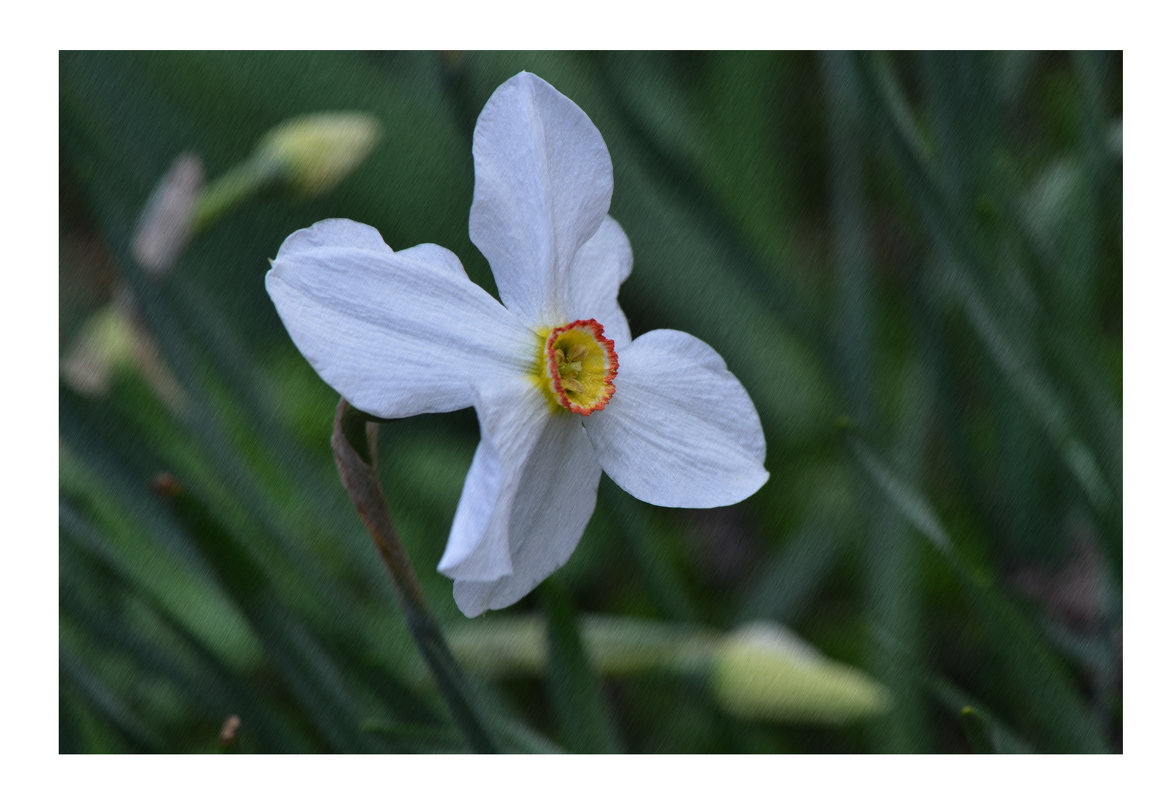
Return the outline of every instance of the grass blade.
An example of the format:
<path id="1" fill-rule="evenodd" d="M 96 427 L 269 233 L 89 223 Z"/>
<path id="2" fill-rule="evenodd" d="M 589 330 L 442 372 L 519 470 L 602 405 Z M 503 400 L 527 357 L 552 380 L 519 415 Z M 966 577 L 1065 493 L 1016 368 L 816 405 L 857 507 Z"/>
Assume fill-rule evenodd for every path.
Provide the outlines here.
<path id="1" fill-rule="evenodd" d="M 894 507 L 941 555 L 992 634 L 992 657 L 1019 680 L 1013 690 L 1024 715 L 1057 749 L 1076 752 L 1101 753 L 1107 751 L 1107 743 L 1068 669 L 1040 641 L 1033 626 L 999 593 L 986 573 L 970 563 L 954 546 L 952 539 L 923 495 L 900 479 L 874 451 L 852 434 L 847 443 L 866 474 Z"/>
<path id="2" fill-rule="evenodd" d="M 600 683 L 592 667 L 581 638 L 573 606 L 568 591 L 555 576 L 541 584 L 540 590 L 546 614 L 546 632 L 548 655 L 547 685 L 563 741 L 571 751 L 579 753 L 615 753 L 621 750 L 615 725 Z"/>

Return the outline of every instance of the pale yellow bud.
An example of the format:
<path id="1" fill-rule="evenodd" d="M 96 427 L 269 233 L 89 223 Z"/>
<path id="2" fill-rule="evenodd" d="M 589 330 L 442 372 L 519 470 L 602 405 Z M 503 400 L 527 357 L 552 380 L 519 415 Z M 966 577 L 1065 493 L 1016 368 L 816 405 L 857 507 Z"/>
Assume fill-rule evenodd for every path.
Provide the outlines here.
<path id="1" fill-rule="evenodd" d="M 294 189 L 306 195 L 322 193 L 334 187 L 365 159 L 380 135 L 380 124 L 371 115 L 357 112 L 327 112 L 293 118 L 281 124 L 268 133 L 260 143 L 257 153 L 258 160 L 280 163 Z"/>
<path id="2" fill-rule="evenodd" d="M 746 625 L 725 638 L 716 646 L 710 682 L 720 705 L 730 712 L 744 718 L 830 724 L 842 723 L 882 713 L 890 705 L 890 695 L 884 687 L 857 669 L 828 659 L 788 630 L 771 622 L 760 621 Z"/>

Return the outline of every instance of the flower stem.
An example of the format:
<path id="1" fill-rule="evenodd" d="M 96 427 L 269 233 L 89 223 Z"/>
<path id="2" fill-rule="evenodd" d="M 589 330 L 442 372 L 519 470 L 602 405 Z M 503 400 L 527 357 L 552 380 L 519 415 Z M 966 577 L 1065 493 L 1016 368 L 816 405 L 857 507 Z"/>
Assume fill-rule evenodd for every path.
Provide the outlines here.
<path id="1" fill-rule="evenodd" d="M 270 186 L 277 184 L 284 176 L 281 164 L 273 159 L 254 156 L 234 167 L 204 188 L 196 203 L 193 226 L 195 231 L 205 231 L 226 212 L 241 202 Z"/>
<path id="2" fill-rule="evenodd" d="M 374 542 L 391 575 L 394 588 L 404 610 L 409 629 L 429 669 L 457 724 L 474 750 L 483 754 L 497 751 L 481 719 L 467 680 L 451 652 L 428 608 L 417 578 L 391 520 L 377 474 L 377 441 L 378 425 L 340 398 L 335 418 L 331 444 L 341 480 Z"/>

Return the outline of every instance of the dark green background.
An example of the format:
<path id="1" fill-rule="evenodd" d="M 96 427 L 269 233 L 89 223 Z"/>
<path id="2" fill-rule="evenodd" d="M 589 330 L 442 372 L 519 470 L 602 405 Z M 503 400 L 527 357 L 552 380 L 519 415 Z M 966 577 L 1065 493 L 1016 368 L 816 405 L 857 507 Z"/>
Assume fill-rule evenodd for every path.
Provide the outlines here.
<path id="1" fill-rule="evenodd" d="M 327 216 L 374 224 L 394 249 L 432 241 L 456 251 L 472 278 L 492 290 L 491 272 L 467 237 L 475 115 L 496 86 L 523 68 L 542 76 L 583 108 L 600 130 L 615 163 L 613 214 L 631 238 L 636 267 L 620 296 L 634 332 L 678 328 L 713 344 L 751 393 L 766 431 L 768 484 L 742 505 L 705 512 L 648 507 L 603 479 L 597 510 L 578 550 L 554 582 L 578 610 L 724 629 L 762 617 L 784 623 L 832 658 L 863 668 L 893 693 L 887 715 L 842 727 L 735 721 L 679 675 L 603 680 L 605 746 L 635 751 L 971 751 L 983 738 L 967 737 L 961 707 L 977 706 L 998 748 L 1110 752 L 1121 749 L 1121 59 L 1119 54 L 447 53 L 62 53 L 60 60 L 60 348 L 67 355 L 90 317 L 125 288 L 187 402 L 168 405 L 138 370 L 118 370 L 108 391 L 94 397 L 60 385 L 60 747 L 62 751 L 211 751 L 229 713 L 244 719 L 237 748 L 247 751 L 450 750 L 464 747 L 425 679 L 381 563 L 338 483 L 327 443 L 336 399 L 295 350 L 263 288 L 263 274 L 285 235 Z M 240 207 L 197 238 L 165 280 L 146 280 L 128 255 L 136 220 L 153 188 L 181 152 L 198 154 L 212 179 L 247 157 L 266 131 L 297 113 L 365 110 L 384 126 L 373 154 L 333 192 L 307 200 L 274 190 Z M 382 426 L 382 473 L 392 512 L 438 619 L 448 628 L 463 621 L 436 566 L 479 433 L 469 410 Z M 570 751 L 594 747 L 556 680 L 520 676 L 488 687 L 507 724 Z M 197 511 L 183 515 L 150 488 L 161 471 L 177 478 Z M 530 597 L 516 611 L 559 608 Z"/>

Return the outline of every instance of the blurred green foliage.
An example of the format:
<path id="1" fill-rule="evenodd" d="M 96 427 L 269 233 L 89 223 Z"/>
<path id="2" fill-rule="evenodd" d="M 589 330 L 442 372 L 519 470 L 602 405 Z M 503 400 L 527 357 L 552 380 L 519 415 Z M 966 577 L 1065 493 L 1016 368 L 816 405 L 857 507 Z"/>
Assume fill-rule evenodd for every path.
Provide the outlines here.
<path id="1" fill-rule="evenodd" d="M 451 600 L 451 582 L 434 573 L 479 433 L 472 410 L 383 425 L 380 466 L 392 513 L 440 624 L 463 637 L 527 611 L 546 619 L 547 668 L 499 666 L 479 676 L 500 744 L 509 750 L 754 751 L 1118 751 L 1121 747 L 1122 103 L 1119 53 L 784 54 L 780 53 L 413 53 L 62 53 L 60 60 L 60 749 L 64 751 L 449 751 L 465 747 L 422 667 L 379 559 L 337 480 L 327 443 L 336 399 L 294 349 L 263 289 L 263 274 L 285 235 L 329 216 L 374 224 L 395 249 L 432 241 L 456 251 L 472 278 L 492 290 L 492 274 L 467 237 L 475 117 L 495 86 L 522 69 L 538 73 L 583 108 L 601 131 L 615 163 L 613 215 L 629 234 L 637 261 L 620 297 L 636 334 L 659 327 L 684 329 L 716 347 L 755 400 L 767 435 L 769 484 L 736 508 L 702 511 L 650 508 L 603 480 L 597 511 L 575 555 L 546 590 L 486 620 L 465 622 Z M 665 670 L 593 673 L 626 654 L 576 621 L 581 613 L 687 631 L 727 632 L 770 619 L 884 688 L 882 713 L 831 722 L 734 715 L 680 651 Z M 154 188 L 182 152 L 197 155 L 211 180 L 247 159 L 269 130 L 300 114 L 336 110 L 372 114 L 383 134 L 368 158 L 335 189 L 308 199 L 276 188 L 240 205 L 196 236 L 170 272 L 147 275 L 131 256 L 136 224 Z M 184 490 L 184 506 L 168 500 L 164 472 Z M 218 739 L 230 715 L 242 721 L 231 744 Z"/>

